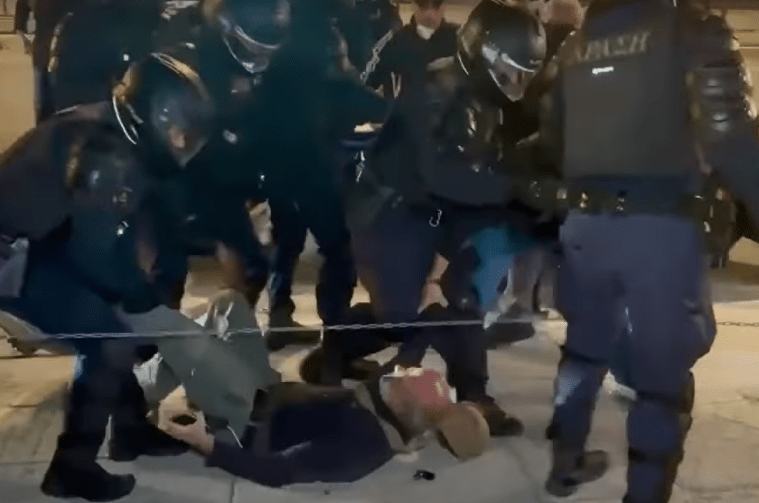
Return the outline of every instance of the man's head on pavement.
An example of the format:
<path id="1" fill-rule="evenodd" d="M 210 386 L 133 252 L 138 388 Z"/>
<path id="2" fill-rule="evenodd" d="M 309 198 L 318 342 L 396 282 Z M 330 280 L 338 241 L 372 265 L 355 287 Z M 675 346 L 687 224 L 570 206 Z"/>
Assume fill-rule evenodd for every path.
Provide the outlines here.
<path id="1" fill-rule="evenodd" d="M 436 431 L 441 444 L 454 454 L 457 458 L 464 460 L 473 458 L 482 454 L 489 444 L 490 432 L 486 421 L 480 410 L 471 403 L 454 403 L 450 386 L 442 375 L 437 371 L 419 368 L 399 370 L 383 378 L 380 388 L 383 400 L 396 417 L 414 437 L 432 430 Z"/>
<path id="2" fill-rule="evenodd" d="M 444 0 L 413 0 L 414 18 L 418 27 L 425 28 L 434 32 L 441 24 L 444 18 Z"/>

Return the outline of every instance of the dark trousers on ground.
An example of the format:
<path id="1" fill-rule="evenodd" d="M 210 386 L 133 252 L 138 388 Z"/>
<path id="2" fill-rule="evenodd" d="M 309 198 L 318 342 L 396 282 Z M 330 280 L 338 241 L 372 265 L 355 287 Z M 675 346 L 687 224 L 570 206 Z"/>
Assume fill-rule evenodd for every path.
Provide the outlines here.
<path id="1" fill-rule="evenodd" d="M 550 432 L 555 448 L 565 451 L 582 451 L 588 436 L 596 396 L 615 350 L 615 339 L 626 322 L 630 324 L 628 384 L 637 392 L 637 399 L 630 410 L 627 423 L 629 448 L 628 489 L 626 503 L 664 503 L 668 501 L 690 423 L 693 404 L 693 364 L 710 349 L 716 331 L 704 258 L 703 237 L 697 223 L 673 216 L 638 215 L 630 216 L 588 215 L 570 213 L 561 230 L 562 256 L 558 274 L 558 305 L 568 322 L 567 336 L 556 382 L 555 409 Z"/>

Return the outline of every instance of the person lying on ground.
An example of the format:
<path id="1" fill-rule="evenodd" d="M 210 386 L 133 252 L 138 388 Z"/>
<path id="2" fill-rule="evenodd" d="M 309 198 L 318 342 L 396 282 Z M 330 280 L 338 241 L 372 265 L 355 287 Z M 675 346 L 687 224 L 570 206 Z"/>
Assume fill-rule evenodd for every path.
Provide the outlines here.
<path id="1" fill-rule="evenodd" d="M 265 486 L 276 487 L 297 483 L 326 482 L 351 482 L 366 476 L 386 463 L 397 453 L 409 453 L 421 448 L 434 432 L 442 445 L 461 460 L 477 457 L 486 449 L 490 436 L 487 424 L 481 412 L 474 404 L 453 402 L 448 384 L 437 371 L 415 368 L 402 370 L 363 383 L 353 390 L 289 382 L 271 386 L 264 403 L 256 406 L 259 421 L 252 423 L 242 441 L 226 442 L 221 436 L 208 431 L 202 413 L 189 418 L 173 415 L 164 424 L 165 431 L 175 438 L 184 441 L 205 457 L 208 466 L 220 468 L 234 475 Z"/>

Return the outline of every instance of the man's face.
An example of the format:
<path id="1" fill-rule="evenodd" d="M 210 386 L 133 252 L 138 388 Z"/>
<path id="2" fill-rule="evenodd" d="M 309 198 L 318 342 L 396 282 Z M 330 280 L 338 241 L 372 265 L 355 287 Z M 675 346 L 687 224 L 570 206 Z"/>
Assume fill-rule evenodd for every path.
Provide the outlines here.
<path id="1" fill-rule="evenodd" d="M 444 9 L 442 5 L 435 7 L 434 4 L 436 2 L 420 0 L 413 3 L 414 11 L 414 17 L 418 25 L 432 29 L 437 29 L 441 24 L 443 20 L 443 13 Z"/>

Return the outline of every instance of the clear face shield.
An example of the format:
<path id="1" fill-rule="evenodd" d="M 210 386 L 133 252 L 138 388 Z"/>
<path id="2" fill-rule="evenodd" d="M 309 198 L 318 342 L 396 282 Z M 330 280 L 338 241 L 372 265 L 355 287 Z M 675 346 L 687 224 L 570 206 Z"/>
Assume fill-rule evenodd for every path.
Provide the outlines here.
<path id="1" fill-rule="evenodd" d="M 258 42 L 250 37 L 238 26 L 235 26 L 224 32 L 223 38 L 224 42 L 234 59 L 240 63 L 247 72 L 251 74 L 256 74 L 262 72 L 268 67 L 274 53 L 280 48 L 281 44 L 270 45 Z"/>
<path id="2" fill-rule="evenodd" d="M 506 97 L 513 101 L 517 101 L 521 99 L 530 83 L 537 73 L 537 68 L 533 69 L 523 67 L 518 64 L 507 54 L 502 52 L 493 44 L 485 44 L 482 48 L 482 55 L 486 62 L 489 75 Z"/>

